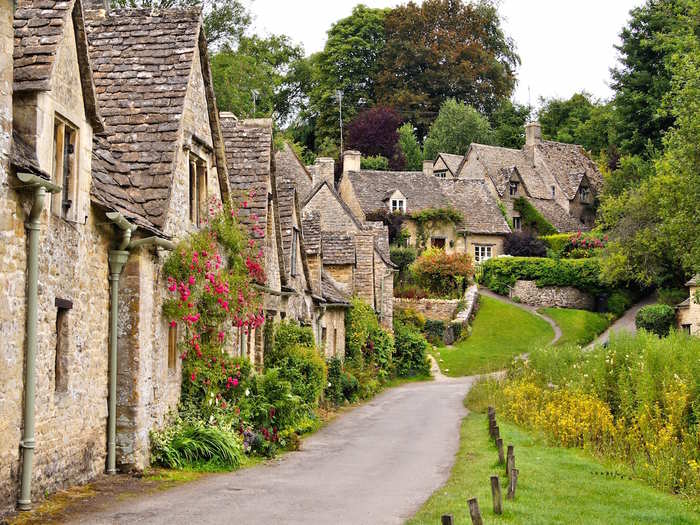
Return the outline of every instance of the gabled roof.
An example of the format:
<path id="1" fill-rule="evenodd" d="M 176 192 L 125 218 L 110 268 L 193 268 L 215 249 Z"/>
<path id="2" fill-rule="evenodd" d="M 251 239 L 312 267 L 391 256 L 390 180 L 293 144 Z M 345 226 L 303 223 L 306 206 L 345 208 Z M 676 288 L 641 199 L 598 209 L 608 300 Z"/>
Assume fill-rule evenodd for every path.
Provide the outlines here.
<path id="1" fill-rule="evenodd" d="M 234 198 L 246 203 L 246 207 L 241 208 L 239 213 L 240 221 L 248 227 L 251 235 L 256 238 L 263 238 L 266 230 L 268 207 L 268 185 L 271 179 L 273 138 L 272 119 L 256 119 L 238 120 L 231 114 L 221 113 L 221 123 L 230 184 Z M 261 227 L 253 231 L 255 223 Z M 258 217 L 257 221 L 253 220 L 253 214 Z"/>
<path id="2" fill-rule="evenodd" d="M 362 170 L 357 172 L 350 172 L 346 174 L 352 185 L 356 196 L 364 212 L 368 213 L 381 209 L 387 209 L 383 198 L 387 191 L 397 189 L 406 197 L 407 214 L 430 208 L 440 208 L 451 207 L 462 213 L 465 222 L 461 227 L 473 233 L 505 234 L 511 232 L 498 207 L 496 200 L 487 190 L 483 180 L 457 179 L 443 179 L 418 172 L 387 172 Z"/>
<path id="3" fill-rule="evenodd" d="M 527 200 L 560 232 L 585 231 L 590 230 L 590 227 L 570 215 L 555 201 L 551 199 L 535 199 L 531 198 Z"/>
<path id="4" fill-rule="evenodd" d="M 324 231 L 321 235 L 322 243 L 323 265 L 354 265 L 356 262 L 356 256 L 354 236 L 348 233 L 331 231 Z"/>
<path id="5" fill-rule="evenodd" d="M 602 177 L 595 164 L 586 154 L 581 146 L 551 141 L 541 141 L 536 145 L 537 151 L 546 168 L 557 181 L 565 196 L 570 200 L 574 198 L 584 177 L 586 177 L 597 194 L 602 188 Z"/>
<path id="6" fill-rule="evenodd" d="M 196 52 L 200 58 L 220 187 L 224 199 L 228 196 L 228 181 L 208 61 L 205 39 L 202 30 L 201 8 L 179 8 L 175 9 L 112 9 L 107 16 L 103 10 L 86 12 L 85 19 L 96 90 L 106 125 L 106 137 L 115 159 L 129 166 L 129 184 L 123 187 L 132 199 L 141 204 L 144 214 L 142 218 L 162 230 L 168 211 L 184 105 Z"/>
<path id="7" fill-rule="evenodd" d="M 33 91 L 47 91 L 51 89 L 50 83 L 58 50 L 63 40 L 67 25 L 72 24 L 75 36 L 82 92 L 86 115 L 95 133 L 103 132 L 104 127 L 99 113 L 86 37 L 82 5 L 81 0 L 19 0 L 14 16 L 14 58 L 13 62 L 14 92 Z"/>
<path id="8" fill-rule="evenodd" d="M 27 144 L 18 132 L 13 129 L 11 148 L 11 163 L 18 171 L 22 171 L 37 175 L 49 181 L 50 176 L 40 168 L 36 154 L 36 150 Z"/>
<path id="9" fill-rule="evenodd" d="M 695 276 L 688 281 L 688 282 L 684 285 L 689 287 L 692 286 L 700 286 L 700 274 L 696 274 Z"/>
<path id="10" fill-rule="evenodd" d="M 321 255 L 321 215 L 319 211 L 306 211 L 303 213 L 302 224 L 302 230 L 305 242 L 306 252 L 310 255 Z"/>
<path id="11" fill-rule="evenodd" d="M 349 305 L 349 298 L 347 294 L 341 290 L 339 286 L 325 270 L 322 270 L 321 277 L 322 295 L 325 302 L 337 305 Z"/>
<path id="12" fill-rule="evenodd" d="M 320 190 L 324 187 L 328 189 L 357 227 L 359 230 L 363 230 L 364 226 L 360 222 L 352 211 L 340 196 L 332 185 L 323 179 L 313 187 L 301 204 L 302 208 L 306 206 Z"/>
<path id="13" fill-rule="evenodd" d="M 455 177 L 457 176 L 460 168 L 464 162 L 465 156 L 446 153 L 439 153 L 438 158 L 436 161 L 441 158 L 447 167 L 451 174 Z"/>
<path id="14" fill-rule="evenodd" d="M 296 152 L 285 142 L 283 147 L 275 153 L 276 172 L 278 177 L 295 181 L 297 193 L 301 202 L 305 202 L 313 187 L 312 177 L 306 167 L 296 154 Z"/>

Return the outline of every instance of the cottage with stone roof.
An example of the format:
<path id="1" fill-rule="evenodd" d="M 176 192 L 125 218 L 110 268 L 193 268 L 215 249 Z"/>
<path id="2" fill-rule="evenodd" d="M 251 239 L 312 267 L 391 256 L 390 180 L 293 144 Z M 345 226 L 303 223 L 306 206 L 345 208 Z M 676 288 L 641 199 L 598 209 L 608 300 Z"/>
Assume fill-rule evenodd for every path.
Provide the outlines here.
<path id="1" fill-rule="evenodd" d="M 176 344 L 179 336 L 161 315 L 164 296 L 161 267 L 173 242 L 202 225 L 211 200 L 228 200 L 230 191 L 200 9 L 134 10 L 109 11 L 101 1 L 20 0 L 14 13 L 10 1 L 2 0 L 0 15 L 0 222 L 0 333 L 0 354 L 6 379 L 0 385 L 0 509 L 6 510 L 19 500 L 19 508 L 29 508 L 33 494 L 88 480 L 105 470 L 140 468 L 148 464 L 150 429 L 158 426 L 179 400 L 181 373 Z"/>
<path id="2" fill-rule="evenodd" d="M 368 216 L 381 212 L 406 213 L 404 226 L 410 236 L 409 243 L 413 246 L 424 243 L 426 247 L 444 248 L 447 252 L 461 252 L 471 254 L 477 262 L 502 254 L 504 236 L 511 231 L 498 207 L 497 201 L 488 190 L 484 181 L 459 179 L 451 177 L 439 177 L 423 172 L 397 172 L 360 170 L 360 152 L 345 152 L 343 173 L 340 183 L 340 194 L 349 208 L 363 220 Z M 426 239 L 420 239 L 418 226 L 411 214 L 432 209 L 453 209 L 463 216 L 459 223 L 441 222 L 430 224 L 425 234 Z"/>
<path id="3" fill-rule="evenodd" d="M 693 335 L 700 336 L 700 273 L 688 281 L 685 286 L 689 288 L 689 297 L 677 306 L 677 311 L 678 327 L 685 332 Z"/>

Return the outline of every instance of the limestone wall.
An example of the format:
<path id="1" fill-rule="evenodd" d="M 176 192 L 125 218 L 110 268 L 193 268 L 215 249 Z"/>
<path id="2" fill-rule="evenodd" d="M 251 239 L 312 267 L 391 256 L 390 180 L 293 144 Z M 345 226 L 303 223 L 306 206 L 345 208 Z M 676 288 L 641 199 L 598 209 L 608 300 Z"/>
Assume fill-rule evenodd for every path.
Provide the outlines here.
<path id="1" fill-rule="evenodd" d="M 395 310 L 404 309 L 412 309 L 424 315 L 426 319 L 437 320 L 448 322 L 454 318 L 460 300 L 426 299 L 415 299 L 393 298 L 393 307 Z"/>
<path id="2" fill-rule="evenodd" d="M 324 231 L 356 231 L 357 227 L 356 223 L 331 192 L 327 186 L 323 186 L 304 207 L 304 211 L 318 211 L 321 215 L 321 221 Z"/>
<path id="3" fill-rule="evenodd" d="M 690 304 L 686 307 L 682 307 L 678 309 L 678 323 L 679 329 L 689 325 L 691 334 L 693 335 L 700 336 L 700 302 L 696 297 L 696 295 L 700 289 L 700 287 L 693 286 L 689 288 L 690 300 Z"/>
<path id="4" fill-rule="evenodd" d="M 338 356 L 336 357 L 344 358 L 345 354 L 345 308 L 328 307 L 321 319 L 320 324 L 322 330 L 321 334 L 325 333 L 325 339 L 321 341 L 323 354 L 327 358 Z"/>
<path id="5" fill-rule="evenodd" d="M 573 287 L 553 287 L 553 286 L 538 288 L 535 281 L 527 281 L 517 280 L 510 293 L 510 298 L 518 298 L 522 303 L 534 306 L 571 308 L 593 310 L 595 303 L 592 296 Z"/>

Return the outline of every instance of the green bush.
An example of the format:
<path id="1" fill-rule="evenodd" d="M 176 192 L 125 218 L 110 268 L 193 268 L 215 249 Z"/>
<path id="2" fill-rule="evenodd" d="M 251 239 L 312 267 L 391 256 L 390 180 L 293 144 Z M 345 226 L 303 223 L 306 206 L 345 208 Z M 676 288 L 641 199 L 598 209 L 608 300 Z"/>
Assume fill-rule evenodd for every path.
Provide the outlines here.
<path id="1" fill-rule="evenodd" d="M 437 320 L 433 320 L 427 319 L 424 328 L 424 332 L 428 341 L 433 344 L 436 345 L 442 344 L 443 338 L 445 333 L 446 325 L 444 321 Z"/>
<path id="2" fill-rule="evenodd" d="M 671 306 L 675 306 L 687 299 L 689 295 L 687 289 L 683 288 L 663 288 L 658 290 L 658 297 L 659 303 L 664 304 Z"/>
<path id="3" fill-rule="evenodd" d="M 621 317 L 624 313 L 627 310 L 634 304 L 635 298 L 634 294 L 630 290 L 620 289 L 612 292 L 608 298 L 606 304 L 606 310 L 611 313 L 617 318 Z"/>
<path id="4" fill-rule="evenodd" d="M 667 337 L 671 329 L 676 324 L 676 313 L 673 307 L 663 304 L 656 304 L 642 307 L 637 313 L 635 323 L 637 329 L 642 329 L 655 334 L 661 337 Z"/>
<path id="5" fill-rule="evenodd" d="M 535 280 L 538 286 L 572 286 L 589 293 L 598 294 L 605 288 L 600 279 L 600 267 L 597 259 L 561 259 L 522 257 L 497 257 L 489 260 L 482 264 L 483 272 L 481 280 L 491 290 L 502 295 L 508 295 L 509 288 L 513 286 L 517 280 Z"/>
<path id="6" fill-rule="evenodd" d="M 441 249 L 432 248 L 423 252 L 413 264 L 411 270 L 417 283 L 437 296 L 444 297 L 461 297 L 464 288 L 474 274 L 474 267 L 471 256 L 468 254 L 455 252 L 450 254 Z"/>
<path id="7" fill-rule="evenodd" d="M 390 377 L 393 367 L 394 339 L 387 331 L 379 327 L 375 327 L 370 333 L 363 354 L 365 363 L 375 366 L 377 370 L 378 377 L 381 381 L 385 381 Z"/>
<path id="8" fill-rule="evenodd" d="M 390 256 L 391 260 L 397 267 L 399 271 L 399 277 L 403 277 L 406 276 L 409 266 L 416 260 L 416 252 L 414 247 L 408 247 L 392 246 L 390 250 Z"/>
<path id="9" fill-rule="evenodd" d="M 520 197 L 514 200 L 513 205 L 514 210 L 520 212 L 522 227 L 525 229 L 535 231 L 540 235 L 549 235 L 557 233 L 557 231 L 552 224 L 543 217 L 538 210 L 533 207 L 532 204 L 523 197 Z"/>
<path id="10" fill-rule="evenodd" d="M 404 325 L 398 325 L 395 330 L 395 353 L 394 360 L 396 372 L 399 377 L 425 376 L 429 376 L 430 372 L 430 363 L 427 356 L 428 344 L 423 335 Z"/>
<path id="11" fill-rule="evenodd" d="M 395 329 L 397 324 L 403 324 L 412 327 L 418 331 L 422 331 L 426 323 L 426 319 L 424 315 L 411 308 L 404 308 L 402 309 L 395 309 L 393 318 Z"/>
<path id="12" fill-rule="evenodd" d="M 555 255 L 559 257 L 563 254 L 565 249 L 569 245 L 570 233 L 556 233 L 549 235 L 542 235 L 539 237 Z"/>
<path id="13" fill-rule="evenodd" d="M 277 366 L 277 360 L 281 357 L 285 355 L 287 350 L 297 345 L 301 345 L 311 348 L 315 348 L 315 341 L 313 332 L 311 328 L 299 326 L 295 321 L 282 321 L 276 327 L 274 334 L 274 340 L 271 355 L 265 357 L 265 363 L 266 368 L 271 368 Z"/>
<path id="14" fill-rule="evenodd" d="M 357 298 L 351 299 L 351 306 L 346 312 L 346 346 L 345 353 L 346 359 L 353 359 L 361 356 L 370 334 L 372 330 L 379 327 L 378 321 L 375 313 L 370 305 Z"/>
<path id="15" fill-rule="evenodd" d="M 316 406 L 326 383 L 327 372 L 325 362 L 314 348 L 298 344 L 284 350 L 284 354 L 278 355 L 275 366 L 279 371 L 280 378 L 289 381 L 292 387 L 292 393 L 298 396 L 311 407 Z"/>
<path id="16" fill-rule="evenodd" d="M 151 441 L 152 463 L 168 468 L 196 468 L 205 470 L 228 469 L 234 469 L 239 467 L 243 456 L 243 447 L 241 439 L 235 430 L 212 426 L 196 421 L 185 421 L 179 418 L 175 423 L 159 431 L 151 432 Z"/>
<path id="17" fill-rule="evenodd" d="M 370 170 L 385 171 L 389 170 L 389 161 L 386 157 L 379 155 L 373 156 L 363 156 L 361 159 L 361 169 L 366 170 Z"/>
<path id="18" fill-rule="evenodd" d="M 344 373 L 342 360 L 338 357 L 334 356 L 327 360 L 327 376 L 328 382 L 324 390 L 324 396 L 325 400 L 335 405 L 341 405 L 345 400 L 343 393 L 342 381 L 343 371 Z"/>

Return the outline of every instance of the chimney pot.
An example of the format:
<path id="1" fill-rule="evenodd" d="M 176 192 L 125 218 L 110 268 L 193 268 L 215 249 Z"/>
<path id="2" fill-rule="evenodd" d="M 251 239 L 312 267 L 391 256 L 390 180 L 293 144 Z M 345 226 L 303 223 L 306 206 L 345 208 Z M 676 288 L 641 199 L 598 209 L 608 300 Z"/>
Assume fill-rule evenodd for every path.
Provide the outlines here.
<path id="1" fill-rule="evenodd" d="M 423 163 L 423 168 L 422 170 L 425 175 L 432 176 L 434 173 L 434 161 L 430 160 L 424 160 Z"/>
<path id="2" fill-rule="evenodd" d="M 342 157 L 343 165 L 343 174 L 351 171 L 361 171 L 361 152 L 353 150 L 349 150 L 344 152 Z"/>

